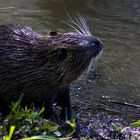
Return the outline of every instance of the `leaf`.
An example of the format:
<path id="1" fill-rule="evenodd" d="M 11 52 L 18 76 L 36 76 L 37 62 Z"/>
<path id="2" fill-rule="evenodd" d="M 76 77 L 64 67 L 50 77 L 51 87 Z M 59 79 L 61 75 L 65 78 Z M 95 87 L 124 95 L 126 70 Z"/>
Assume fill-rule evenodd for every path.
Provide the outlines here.
<path id="1" fill-rule="evenodd" d="M 45 107 L 43 106 L 41 110 L 40 110 L 38 114 L 40 115 L 45 111 Z"/>
<path id="2" fill-rule="evenodd" d="M 9 135 L 4 136 L 3 139 L 4 140 L 11 140 L 13 134 L 15 129 L 15 126 L 11 126 L 10 129 Z"/>
<path id="3" fill-rule="evenodd" d="M 59 140 L 59 139 L 53 136 L 47 136 L 39 135 L 41 136 L 36 136 L 24 138 L 20 139 L 21 140 Z"/>
<path id="4" fill-rule="evenodd" d="M 129 124 L 132 126 L 136 126 L 134 127 L 139 126 L 140 126 L 140 120 L 137 121 Z"/>
<path id="5" fill-rule="evenodd" d="M 66 125 L 67 123 L 70 127 L 71 126 L 72 129 L 70 133 L 69 131 L 69 134 L 65 135 L 69 137 L 70 136 L 74 133 L 76 128 L 76 124 L 74 119 L 71 120 L 69 121 L 70 120 L 66 121 Z"/>

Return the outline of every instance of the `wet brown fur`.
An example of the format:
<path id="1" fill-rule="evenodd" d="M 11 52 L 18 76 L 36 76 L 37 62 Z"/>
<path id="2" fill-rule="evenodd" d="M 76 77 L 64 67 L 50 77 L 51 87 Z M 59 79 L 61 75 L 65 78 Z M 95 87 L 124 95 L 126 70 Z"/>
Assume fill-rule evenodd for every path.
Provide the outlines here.
<path id="1" fill-rule="evenodd" d="M 24 94 L 22 101 L 23 106 L 33 103 L 40 108 L 44 104 L 46 108 L 46 118 L 53 118 L 53 112 L 52 105 L 55 101 L 62 107 L 62 111 L 60 115 L 61 119 L 66 119 L 65 113 L 66 113 L 65 109 L 67 109 L 68 120 L 71 118 L 71 106 L 69 92 L 69 86 L 71 82 L 77 79 L 81 74 L 88 66 L 91 60 L 94 56 L 95 51 L 90 47 L 82 47 L 78 44 L 82 41 L 80 36 L 71 34 L 59 33 L 59 34 L 43 36 L 36 33 L 30 28 L 26 26 L 18 25 L 2 25 L 0 28 L 0 104 L 1 112 L 5 112 L 8 108 L 12 101 L 17 101 L 21 94 Z M 84 37 L 85 42 L 87 37 Z"/>

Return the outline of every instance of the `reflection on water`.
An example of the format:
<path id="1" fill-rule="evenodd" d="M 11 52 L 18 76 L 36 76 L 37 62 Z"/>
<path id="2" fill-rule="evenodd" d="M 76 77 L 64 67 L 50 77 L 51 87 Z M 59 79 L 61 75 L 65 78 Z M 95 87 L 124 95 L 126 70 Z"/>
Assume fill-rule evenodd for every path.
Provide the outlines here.
<path id="1" fill-rule="evenodd" d="M 102 57 L 97 66 L 97 71 L 93 75 L 94 68 L 91 69 L 88 77 L 77 82 L 73 86 L 73 91 L 80 95 L 78 97 L 87 100 L 91 99 L 99 98 L 103 96 L 108 97 L 115 100 L 121 101 L 125 101 L 139 104 L 140 98 L 140 33 L 140 0 L 106 0 L 68 0 L 23 0 L 25 1 L 20 0 L 16 1 L 17 0 L 0 0 L 0 8 L 7 7 L 15 7 L 10 9 L 0 9 L 0 24 L 7 23 L 18 23 L 28 25 L 38 32 L 45 32 L 48 30 L 54 30 L 65 31 L 69 28 L 61 21 L 65 21 L 66 17 L 67 17 L 64 8 L 65 6 L 68 11 L 74 12 L 78 12 L 84 15 L 88 18 L 89 24 L 92 28 L 91 29 L 95 36 L 98 36 L 104 43 L 104 52 Z"/>

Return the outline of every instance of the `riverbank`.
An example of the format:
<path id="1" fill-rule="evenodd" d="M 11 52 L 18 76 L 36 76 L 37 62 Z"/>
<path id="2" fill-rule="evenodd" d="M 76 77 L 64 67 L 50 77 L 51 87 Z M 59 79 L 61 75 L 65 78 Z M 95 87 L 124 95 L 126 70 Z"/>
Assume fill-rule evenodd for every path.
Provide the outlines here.
<path id="1" fill-rule="evenodd" d="M 20 107 L 19 103 L 13 105 L 11 111 L 8 116 L 4 119 L 3 118 L 2 120 L 3 116 L 1 116 L 0 125 L 0 137 L 4 140 L 19 140 L 17 139 L 28 140 L 24 138 L 26 138 L 30 137 L 31 140 L 33 140 L 40 137 L 40 139 L 44 140 L 48 139 L 49 140 L 61 140 L 65 139 L 67 140 L 71 139 L 76 140 L 82 139 L 80 140 L 90 140 L 88 139 L 97 140 L 126 140 L 130 139 L 137 140 L 140 136 L 140 121 L 135 122 L 137 120 L 139 116 L 134 116 L 128 119 L 128 116 L 123 115 L 125 114 L 120 114 L 106 109 L 106 107 L 102 108 L 103 107 L 97 105 L 96 107 L 94 106 L 85 104 L 73 99 L 74 100 L 73 102 L 74 118 L 73 120 L 64 122 L 60 121 L 56 123 L 49 120 L 44 119 L 42 115 L 44 109 L 43 107 L 40 111 L 36 111 L 35 107 L 29 109 L 25 108 L 25 109 L 20 108 Z M 4 139 L 4 138 L 9 136 L 11 131 L 13 131 L 12 136 L 13 137 L 8 139 Z M 32 137 L 34 136 L 39 136 L 37 137 Z M 59 112 L 59 109 L 56 110 Z"/>

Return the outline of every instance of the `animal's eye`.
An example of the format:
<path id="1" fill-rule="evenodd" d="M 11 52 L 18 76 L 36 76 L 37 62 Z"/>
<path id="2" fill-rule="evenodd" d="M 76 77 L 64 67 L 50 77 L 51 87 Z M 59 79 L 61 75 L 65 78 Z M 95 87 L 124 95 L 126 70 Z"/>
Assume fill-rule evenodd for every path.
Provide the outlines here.
<path id="1" fill-rule="evenodd" d="M 57 34 L 57 32 L 55 31 L 51 31 L 50 34 L 52 36 L 56 36 Z"/>
<path id="2" fill-rule="evenodd" d="M 58 51 L 59 58 L 60 60 L 64 60 L 67 56 L 67 50 L 64 48 L 59 48 Z"/>

